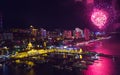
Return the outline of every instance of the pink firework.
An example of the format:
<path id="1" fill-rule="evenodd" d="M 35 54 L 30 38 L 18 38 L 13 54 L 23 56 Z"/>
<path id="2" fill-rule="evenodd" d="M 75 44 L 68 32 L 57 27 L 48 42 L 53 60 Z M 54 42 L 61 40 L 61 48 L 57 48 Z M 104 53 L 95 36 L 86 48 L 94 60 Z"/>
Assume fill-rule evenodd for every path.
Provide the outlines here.
<path id="1" fill-rule="evenodd" d="M 95 26 L 96 25 L 98 28 L 102 29 L 100 28 L 103 28 L 107 21 L 107 13 L 105 11 L 97 9 L 94 9 L 94 10 L 91 16 L 91 20 Z"/>

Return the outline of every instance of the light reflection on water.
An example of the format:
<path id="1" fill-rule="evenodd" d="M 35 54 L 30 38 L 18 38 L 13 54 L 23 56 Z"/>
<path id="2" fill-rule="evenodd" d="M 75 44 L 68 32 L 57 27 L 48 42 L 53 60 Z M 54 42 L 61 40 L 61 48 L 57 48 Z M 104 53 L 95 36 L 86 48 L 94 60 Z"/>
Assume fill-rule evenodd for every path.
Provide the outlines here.
<path id="1" fill-rule="evenodd" d="M 88 67 L 88 70 L 85 70 L 83 71 L 85 75 L 116 75 L 114 69 L 115 71 L 115 66 L 113 65 L 114 63 L 111 59 L 107 58 L 100 58 L 100 60 L 94 61 L 96 62 L 92 65 Z"/>
<path id="2" fill-rule="evenodd" d="M 85 75 L 120 75 L 118 72 L 120 71 L 116 68 L 117 63 L 112 59 L 114 58 L 100 57 L 100 59 L 95 61 L 96 62 L 92 65 L 88 66 L 88 70 L 84 70 L 83 73 Z M 120 51 L 118 51 L 119 47 L 120 46 L 115 46 L 117 45 L 110 43 L 112 44 L 108 43 L 110 44 L 103 42 L 105 43 L 101 42 L 100 42 L 99 46 L 97 43 L 98 47 L 97 45 L 96 49 L 93 50 L 99 53 L 102 53 L 110 55 L 119 55 Z"/>
<path id="3" fill-rule="evenodd" d="M 100 59 L 95 61 L 95 62 L 93 65 L 89 65 L 87 70 L 83 70 L 82 72 L 67 74 L 66 72 L 60 73 L 62 72 L 57 72 L 53 70 L 48 68 L 49 71 L 46 71 L 44 68 L 43 66 L 43 68 L 39 70 L 40 69 L 32 69 L 29 71 L 25 71 L 17 69 L 15 70 L 11 69 L 4 65 L 3 71 L 1 73 L 0 71 L 0 75 L 120 75 L 119 73 L 120 69 L 119 71 L 120 68 L 116 68 L 116 66 L 120 67 L 119 66 L 118 62 L 119 63 L 118 61 L 117 63 L 113 61 L 114 60 L 110 58 L 100 57 Z M 119 53 L 120 53 L 119 49 L 120 49 L 119 45 L 116 46 L 115 44 L 113 45 L 112 43 L 108 43 L 110 44 L 103 42 L 98 43 L 100 44 L 96 44 L 96 48 L 92 51 L 95 51 L 99 53 L 101 53 L 113 55 L 120 55 Z M 50 71 L 51 70 L 53 71 Z"/>

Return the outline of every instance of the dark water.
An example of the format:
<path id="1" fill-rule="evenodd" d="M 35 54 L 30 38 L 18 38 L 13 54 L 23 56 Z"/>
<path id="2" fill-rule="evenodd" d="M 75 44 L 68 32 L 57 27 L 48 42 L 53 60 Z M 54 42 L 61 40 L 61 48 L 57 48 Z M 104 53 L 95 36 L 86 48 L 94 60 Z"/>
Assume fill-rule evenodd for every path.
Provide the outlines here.
<path id="1" fill-rule="evenodd" d="M 114 58 L 100 57 L 98 61 L 97 59 L 93 65 L 89 65 L 87 70 L 78 71 L 74 71 L 70 72 L 72 71 L 62 70 L 63 71 L 59 70 L 58 70 L 50 68 L 50 65 L 46 65 L 46 68 L 44 65 L 40 65 L 35 68 L 36 69 L 31 69 L 30 71 L 26 71 L 23 69 L 19 69 L 7 67 L 5 64 L 3 70 L 0 70 L 0 75 L 120 75 L 120 58 L 119 60 L 120 52 L 120 43 L 117 41 L 113 41 L 117 39 L 112 40 L 114 39 L 109 39 L 111 40 L 106 40 L 102 41 L 98 44 L 94 45 L 97 47 L 92 51 L 96 51 L 97 52 L 111 55 L 118 56 L 118 58 Z"/>

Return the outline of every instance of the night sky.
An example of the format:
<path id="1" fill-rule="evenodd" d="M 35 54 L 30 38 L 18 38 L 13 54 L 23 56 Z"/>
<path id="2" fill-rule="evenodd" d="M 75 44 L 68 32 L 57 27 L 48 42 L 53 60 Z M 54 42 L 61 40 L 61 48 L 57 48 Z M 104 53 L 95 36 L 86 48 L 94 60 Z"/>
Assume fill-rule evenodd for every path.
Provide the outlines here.
<path id="1" fill-rule="evenodd" d="M 58 28 L 63 29 L 75 29 L 73 28 L 78 27 L 82 28 L 87 27 L 87 21 L 86 14 L 84 14 L 86 10 L 85 4 L 83 2 L 77 3 L 73 0 L 31 0 L 33 1 L 29 0 L 3 0 L 2 4 L 1 8 L 2 7 L 0 11 L 1 11 L 3 18 L 3 27 L 6 28 L 10 28 L 14 27 L 19 28 L 27 28 L 31 25 L 41 28 L 42 27 L 48 29 Z"/>

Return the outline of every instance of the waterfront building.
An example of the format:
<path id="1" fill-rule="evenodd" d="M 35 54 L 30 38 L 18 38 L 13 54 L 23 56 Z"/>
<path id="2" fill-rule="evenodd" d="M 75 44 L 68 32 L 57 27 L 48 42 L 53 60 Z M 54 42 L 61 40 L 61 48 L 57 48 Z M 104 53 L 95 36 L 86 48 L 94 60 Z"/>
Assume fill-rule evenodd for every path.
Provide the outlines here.
<path id="1" fill-rule="evenodd" d="M 64 38 L 72 38 L 72 31 L 70 30 L 65 30 L 63 33 Z"/>
<path id="2" fill-rule="evenodd" d="M 47 36 L 47 31 L 46 30 L 42 28 L 41 31 L 41 36 L 42 38 L 46 38 Z"/>
<path id="3" fill-rule="evenodd" d="M 81 38 L 85 37 L 84 36 L 83 30 L 79 28 L 75 28 L 74 35 L 74 36 L 76 39 Z"/>
<path id="4" fill-rule="evenodd" d="M 85 40 L 89 40 L 90 38 L 90 30 L 86 28 L 84 30 L 84 34 Z"/>

